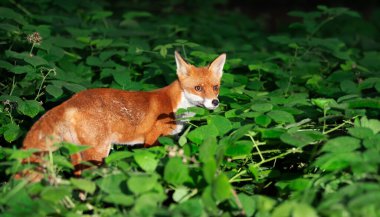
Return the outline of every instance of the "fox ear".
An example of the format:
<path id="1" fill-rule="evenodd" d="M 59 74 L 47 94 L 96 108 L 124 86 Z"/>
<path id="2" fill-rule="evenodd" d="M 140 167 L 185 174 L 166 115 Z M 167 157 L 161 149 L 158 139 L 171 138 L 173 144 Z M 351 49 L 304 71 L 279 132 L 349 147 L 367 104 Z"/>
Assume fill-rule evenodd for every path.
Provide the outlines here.
<path id="1" fill-rule="evenodd" d="M 180 76 L 184 76 L 188 75 L 188 64 L 181 56 L 176 50 L 175 52 L 175 58 L 177 69 L 177 75 Z"/>
<path id="2" fill-rule="evenodd" d="M 223 73 L 223 69 L 226 59 L 226 54 L 224 53 L 219 56 L 209 65 L 208 69 L 214 73 L 220 78 L 221 78 Z"/>

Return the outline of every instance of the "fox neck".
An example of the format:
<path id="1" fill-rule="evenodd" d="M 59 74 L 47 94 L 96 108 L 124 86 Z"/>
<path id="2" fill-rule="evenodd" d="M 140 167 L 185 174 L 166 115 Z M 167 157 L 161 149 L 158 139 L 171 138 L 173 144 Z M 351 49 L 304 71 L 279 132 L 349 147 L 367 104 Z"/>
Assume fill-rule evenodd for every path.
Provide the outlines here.
<path id="1" fill-rule="evenodd" d="M 179 115 L 175 113 L 180 109 L 187 109 L 187 108 L 195 106 L 195 105 L 191 103 L 192 102 L 187 99 L 185 92 L 181 86 L 179 81 L 177 80 L 168 86 L 163 89 L 166 93 L 166 94 L 170 99 L 176 123 L 176 126 L 170 134 L 173 135 L 179 134 L 181 132 L 188 121 L 188 118 L 193 117 L 195 114 L 192 112 L 186 112 Z"/>
<path id="2" fill-rule="evenodd" d="M 185 91 L 186 90 L 183 90 L 178 80 L 175 80 L 174 82 L 165 88 L 169 97 L 170 98 L 174 113 L 178 111 L 180 109 L 187 109 L 187 108 L 196 106 L 190 102 L 186 96 Z"/>

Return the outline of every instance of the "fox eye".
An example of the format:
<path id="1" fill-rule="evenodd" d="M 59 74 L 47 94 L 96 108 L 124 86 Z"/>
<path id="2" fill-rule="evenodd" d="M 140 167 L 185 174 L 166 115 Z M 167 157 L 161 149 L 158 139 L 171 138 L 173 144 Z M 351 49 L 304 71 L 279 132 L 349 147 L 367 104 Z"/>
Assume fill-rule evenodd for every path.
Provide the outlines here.
<path id="1" fill-rule="evenodd" d="M 202 91 L 203 88 L 200 86 L 198 85 L 193 88 L 197 91 Z"/>
<path id="2" fill-rule="evenodd" d="M 214 85 L 213 88 L 214 91 L 218 91 L 219 90 L 219 86 L 218 85 Z"/>

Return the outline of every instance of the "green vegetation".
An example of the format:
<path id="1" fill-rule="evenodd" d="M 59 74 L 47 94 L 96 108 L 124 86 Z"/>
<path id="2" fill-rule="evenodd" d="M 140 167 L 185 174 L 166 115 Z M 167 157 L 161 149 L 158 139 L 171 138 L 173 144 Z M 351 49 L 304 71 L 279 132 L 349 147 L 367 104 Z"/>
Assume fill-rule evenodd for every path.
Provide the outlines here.
<path id="1" fill-rule="evenodd" d="M 359 216 L 380 216 L 380 51 L 380 10 L 366 20 L 357 12 L 344 8 L 330 8 L 321 5 L 312 12 L 294 11 L 288 14 L 296 21 L 276 34 L 267 34 L 260 19 L 254 20 L 238 12 L 213 9 L 213 0 L 197 8 L 189 3 L 171 3 L 154 10 L 152 5 L 137 2 L 109 4 L 104 1 L 17 1 L 11 0 L 0 7 L 0 112 L 1 158 L 0 215 L 5 216 L 233 216 Z M 80 151 L 76 145 L 67 144 L 47 157 L 50 163 L 43 181 L 35 184 L 13 179 L 14 173 L 34 165 L 22 165 L 20 161 L 32 152 L 18 150 L 26 131 L 43 113 L 81 90 L 98 87 L 109 87 L 130 90 L 149 90 L 164 86 L 176 79 L 173 53 L 177 48 L 190 63 L 203 66 L 222 52 L 227 52 L 227 57 L 220 97 L 221 105 L 215 112 L 199 108 L 191 108 L 197 115 L 178 138 L 160 137 L 161 146 L 145 149 L 133 149 L 123 146 L 116 146 L 102 167 L 86 170 L 81 178 L 74 177 L 68 155 Z"/>

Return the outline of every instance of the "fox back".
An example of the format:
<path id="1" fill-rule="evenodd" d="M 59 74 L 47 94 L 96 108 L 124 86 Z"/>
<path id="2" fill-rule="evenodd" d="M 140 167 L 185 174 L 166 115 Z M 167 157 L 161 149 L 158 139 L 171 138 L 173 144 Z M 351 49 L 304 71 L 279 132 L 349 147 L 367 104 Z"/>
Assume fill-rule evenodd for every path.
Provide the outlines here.
<path id="1" fill-rule="evenodd" d="M 86 145 L 91 147 L 78 154 L 71 156 L 73 164 L 76 168 L 76 173 L 80 174 L 81 169 L 79 165 L 83 161 L 89 161 L 99 165 L 109 154 L 112 144 L 121 144 L 130 145 L 141 144 L 147 147 L 155 145 L 159 136 L 179 134 L 185 124 L 184 120 L 178 120 L 175 114 L 178 109 L 199 106 L 214 110 L 219 105 L 218 96 L 221 77 L 226 55 L 222 54 L 207 67 L 196 67 L 189 64 L 175 51 L 178 79 L 166 87 L 149 92 L 135 91 L 126 91 L 106 88 L 100 89 L 92 89 L 80 92 L 61 104 L 45 113 L 32 127 L 25 137 L 23 144 L 23 149 L 36 148 L 42 153 L 56 150 L 56 144 L 64 142 L 80 145 Z M 30 162 L 41 163 L 40 155 L 34 155 L 27 160 Z"/>

